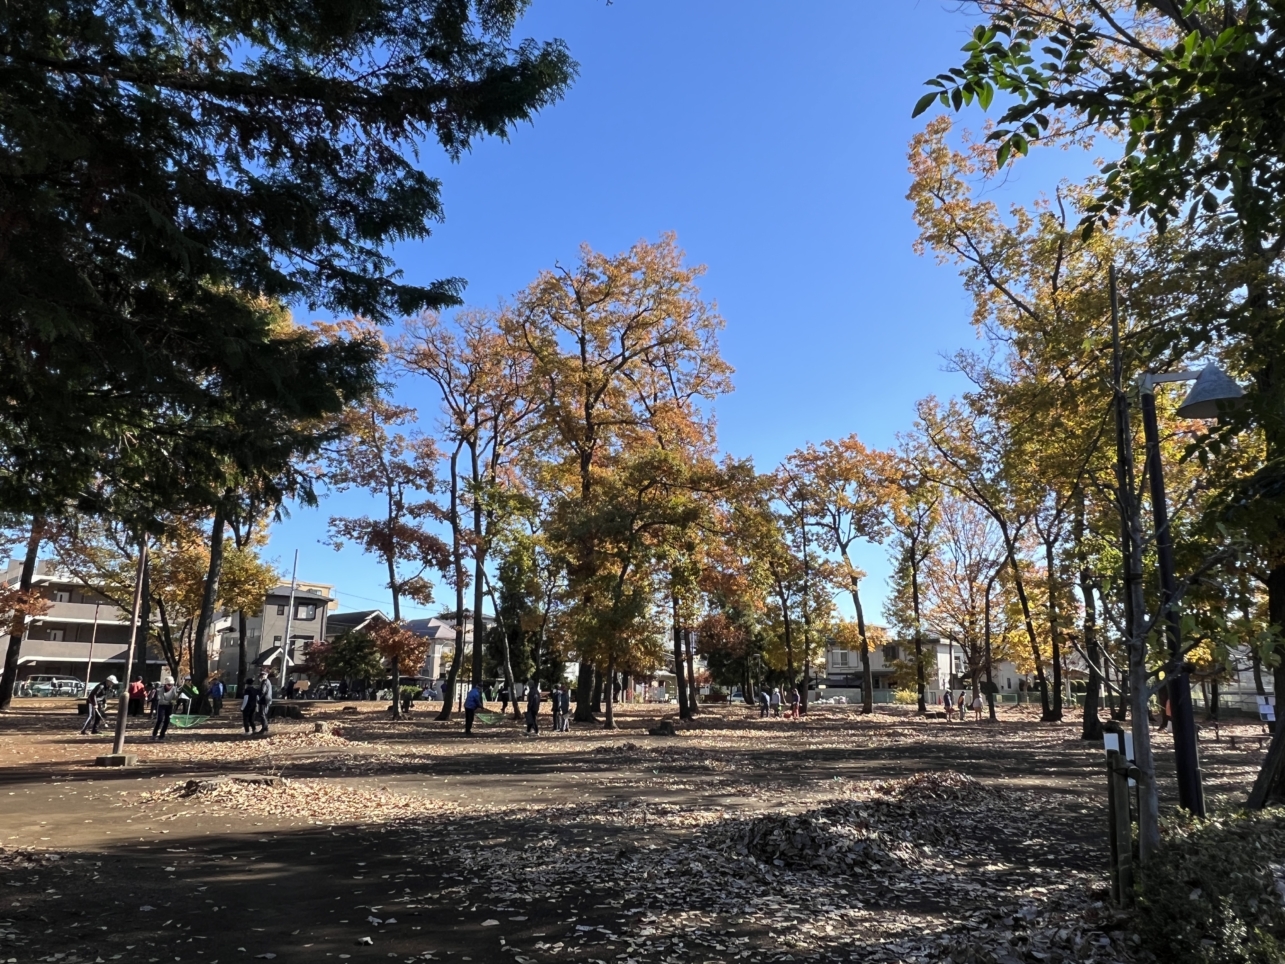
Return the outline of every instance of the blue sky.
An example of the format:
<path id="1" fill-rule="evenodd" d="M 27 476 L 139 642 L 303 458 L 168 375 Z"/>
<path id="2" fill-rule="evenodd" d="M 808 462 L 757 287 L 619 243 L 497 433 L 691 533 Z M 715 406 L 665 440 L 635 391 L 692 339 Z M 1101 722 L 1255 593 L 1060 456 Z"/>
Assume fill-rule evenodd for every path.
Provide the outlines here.
<path id="1" fill-rule="evenodd" d="M 856 432 L 868 446 L 888 447 L 912 423 L 914 401 L 928 394 L 949 395 L 961 389 L 958 377 L 944 372 L 941 356 L 973 341 L 967 299 L 954 269 L 913 254 L 906 145 L 924 121 L 909 118 L 925 79 L 955 64 L 973 21 L 942 2 L 814 2 L 799 4 L 734 0 L 536 0 L 520 32 L 537 38 L 562 37 L 580 64 L 580 76 L 567 98 L 505 141 L 482 142 L 456 165 L 427 145 L 423 165 L 443 182 L 446 219 L 427 240 L 397 248 L 398 264 L 412 283 L 454 275 L 467 279 L 466 301 L 491 306 L 558 261 L 573 262 L 581 241 L 610 253 L 673 229 L 691 261 L 709 266 L 701 288 L 727 319 L 722 352 L 736 369 L 734 393 L 717 403 L 720 444 L 768 469 L 796 447 Z M 298 547 L 301 578 L 336 584 L 342 610 L 389 605 L 377 562 L 350 548 L 340 553 L 320 544 L 330 514 L 364 514 L 368 500 L 348 494 L 324 499 L 319 509 L 293 508 L 291 518 L 275 528 L 269 552 L 284 567 Z M 1019 166 L 1003 189 L 1014 200 L 1028 200 L 1077 161 L 1062 158 Z M 864 598 L 867 616 L 880 620 L 888 570 L 886 549 L 861 547 L 856 561 L 869 572 Z M 420 407 L 431 425 L 435 402 L 426 385 L 404 384 L 398 399 Z M 983 118 L 975 112 L 964 119 L 976 128 Z"/>

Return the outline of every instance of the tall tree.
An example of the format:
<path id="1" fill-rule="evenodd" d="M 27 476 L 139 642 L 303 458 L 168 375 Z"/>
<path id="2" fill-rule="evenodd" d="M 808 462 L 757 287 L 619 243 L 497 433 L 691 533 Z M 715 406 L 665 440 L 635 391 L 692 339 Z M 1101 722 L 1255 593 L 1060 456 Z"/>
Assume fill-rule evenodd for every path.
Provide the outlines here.
<path id="1" fill-rule="evenodd" d="M 472 511 L 472 528 L 467 542 L 473 553 L 473 628 L 472 679 L 482 681 L 486 629 L 482 610 L 487 559 L 498 531 L 497 516 L 508 514 L 511 501 L 506 490 L 515 448 L 525 439 L 544 428 L 538 420 L 539 405 L 533 396 L 529 357 L 511 345 L 493 314 L 471 310 L 458 312 L 449 326 L 436 314 L 425 315 L 408 325 L 397 352 L 406 368 L 430 377 L 440 392 L 445 416 L 445 432 L 448 442 L 464 445 L 468 453 L 469 484 L 467 492 Z M 455 534 L 455 546 L 465 541 Z M 460 521 L 456 510 L 453 526 Z"/>
<path id="2" fill-rule="evenodd" d="M 344 415 L 345 436 L 328 453 L 328 484 L 340 491 L 357 488 L 367 491 L 383 506 L 379 516 L 332 517 L 330 521 L 330 544 L 338 549 L 351 540 L 379 560 L 386 570 L 392 610 L 392 626 L 386 647 L 393 676 L 392 715 L 400 719 L 399 678 L 407 657 L 416 650 L 402 636 L 402 598 L 409 598 L 423 605 L 432 601 L 432 585 L 427 574 L 449 569 L 451 553 L 443 541 L 425 526 L 441 519 L 441 509 L 431 497 L 436 488 L 436 468 L 440 456 L 432 440 L 421 435 L 405 435 L 394 430 L 413 421 L 413 412 L 378 398 Z"/>
<path id="3" fill-rule="evenodd" d="M 925 692 L 922 575 L 925 562 L 933 552 L 939 513 L 940 489 L 928 478 L 920 474 L 912 459 L 903 454 L 896 461 L 893 468 L 889 522 L 893 535 L 891 542 L 894 570 L 894 584 L 901 582 L 909 596 L 910 614 L 909 629 L 913 639 L 918 710 L 922 714 L 926 713 Z M 892 625 L 905 629 L 905 605 L 898 605 L 894 595 L 886 612 Z"/>
<path id="4" fill-rule="evenodd" d="M 1263 79 L 1280 74 L 1285 12 L 1277 3 L 1230 4 L 1215 0 L 1173 3 L 1074 2 L 1058 9 L 1006 0 L 983 7 L 988 22 L 976 28 L 963 65 L 953 75 L 940 75 L 915 110 L 926 110 L 936 99 L 958 110 L 975 98 L 986 108 L 998 92 L 1006 107 L 993 134 L 999 164 L 1025 153 L 1033 142 L 1058 142 L 1078 131 L 1115 138 L 1119 158 L 1105 165 L 1097 200 L 1084 214 L 1086 231 L 1125 210 L 1141 214 L 1163 231 L 1185 222 L 1207 226 L 1212 239 L 1190 271 L 1206 289 L 1199 305 L 1163 327 L 1157 340 L 1180 353 L 1232 349 L 1252 382 L 1242 409 L 1211 434 L 1210 446 L 1247 429 L 1262 431 L 1267 447 L 1263 466 L 1234 486 L 1228 522 L 1241 526 L 1267 558 L 1265 585 L 1272 623 L 1285 627 L 1285 380 L 1280 367 L 1285 296 L 1285 147 L 1277 133 L 1285 122 L 1285 98 L 1280 85 Z M 1279 727 L 1250 800 L 1256 805 L 1285 797 L 1285 736 Z M 1277 668 L 1278 684 L 1285 689 L 1285 664 Z"/>
<path id="5" fill-rule="evenodd" d="M 503 319 L 513 342 L 529 355 L 538 398 L 557 453 L 567 473 L 566 496 L 588 507 L 598 481 L 624 446 L 666 429 L 674 419 L 694 425 L 692 403 L 728 391 L 730 367 L 719 357 L 717 337 L 724 320 L 702 300 L 696 283 L 704 269 L 687 265 L 673 235 L 666 235 L 656 244 L 640 242 L 621 255 L 607 256 L 583 247 L 577 266 L 545 272 L 517 297 Z M 583 723 L 593 720 L 590 702 L 595 668 L 587 657 L 603 641 L 585 638 L 576 642 L 580 660 L 575 718 Z M 572 588 L 588 606 L 589 559 L 595 551 L 591 539 L 573 548 L 576 556 L 569 568 Z"/>
<path id="6" fill-rule="evenodd" d="M 889 456 L 866 448 L 854 434 L 837 441 L 827 440 L 818 448 L 810 444 L 789 457 L 787 464 L 801 476 L 805 496 L 814 504 L 812 519 L 820 535 L 821 548 L 839 553 L 843 582 L 853 601 L 860 644 L 862 670 L 863 712 L 873 712 L 873 683 L 870 659 L 870 649 L 859 585 L 865 574 L 852 561 L 850 549 L 858 541 L 880 543 L 888 533 L 887 508 L 889 501 L 888 482 L 890 475 Z"/>
<path id="7" fill-rule="evenodd" d="M 424 237 L 442 214 L 439 183 L 414 165 L 422 138 L 432 135 L 455 158 L 483 135 L 502 135 L 563 95 L 576 69 L 561 42 L 511 41 L 524 0 L 361 2 L 300 14 L 288 5 L 269 2 L 240 6 L 127 2 L 101 6 L 61 0 L 50 5 L 9 5 L 0 10 L 0 66 L 8 93 L 0 107 L 0 384 L 0 505 L 26 513 L 49 511 L 87 486 L 109 466 L 105 454 L 123 437 L 173 436 L 221 456 L 236 455 L 213 427 L 225 403 L 251 399 L 288 413 L 301 393 L 327 391 L 353 360 L 348 346 L 277 338 L 257 302 L 300 303 L 378 320 L 456 301 L 461 282 L 454 278 L 421 287 L 400 281 L 387 251 L 394 240 Z M 148 485 L 161 486 L 171 454 L 155 444 L 135 457 L 149 461 Z"/>

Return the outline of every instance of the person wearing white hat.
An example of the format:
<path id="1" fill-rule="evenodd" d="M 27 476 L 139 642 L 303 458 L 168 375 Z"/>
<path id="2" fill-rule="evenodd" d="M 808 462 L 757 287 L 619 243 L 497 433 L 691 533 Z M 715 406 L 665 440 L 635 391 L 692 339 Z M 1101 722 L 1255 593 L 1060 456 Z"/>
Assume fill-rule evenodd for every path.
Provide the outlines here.
<path id="1" fill-rule="evenodd" d="M 103 708 L 108 695 L 109 687 L 114 689 L 118 684 L 117 678 L 113 675 L 109 675 L 106 680 L 96 685 L 87 697 L 87 717 L 80 731 L 82 735 L 88 732 L 95 735 L 99 733 L 99 727 L 104 721 Z"/>

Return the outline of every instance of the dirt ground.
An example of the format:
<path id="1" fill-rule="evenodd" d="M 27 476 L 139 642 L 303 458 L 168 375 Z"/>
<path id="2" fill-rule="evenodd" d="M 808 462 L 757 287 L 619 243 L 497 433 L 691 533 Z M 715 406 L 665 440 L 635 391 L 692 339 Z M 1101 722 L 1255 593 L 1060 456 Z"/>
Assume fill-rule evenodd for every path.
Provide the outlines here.
<path id="1" fill-rule="evenodd" d="M 864 717 L 849 707 L 816 707 L 805 721 L 765 720 L 744 706 L 710 708 L 676 737 L 650 736 L 661 708 L 623 707 L 616 732 L 586 727 L 528 738 L 514 721 L 492 722 L 466 740 L 460 723 L 434 723 L 429 712 L 395 724 L 374 704 L 306 704 L 306 720 L 277 723 L 268 738 L 245 739 L 229 715 L 152 743 L 141 726 L 129 731 L 138 766 L 119 770 L 93 767 L 111 737 L 81 737 L 71 701 L 20 700 L 0 721 L 0 962 L 324 961 L 641 962 L 808 961 L 1038 962 L 1131 960 L 1131 935 L 1106 902 L 1103 748 L 1079 741 L 1077 724 L 1039 725 L 1026 707 L 1005 709 L 1000 724 L 923 721 L 899 707 Z M 1259 726 L 1248 723 L 1202 731 L 1202 763 L 1211 800 L 1224 806 L 1243 798 L 1262 758 Z M 1167 737 L 1161 736 L 1162 799 L 1173 799 Z M 278 777 L 273 785 L 218 780 L 228 774 Z"/>

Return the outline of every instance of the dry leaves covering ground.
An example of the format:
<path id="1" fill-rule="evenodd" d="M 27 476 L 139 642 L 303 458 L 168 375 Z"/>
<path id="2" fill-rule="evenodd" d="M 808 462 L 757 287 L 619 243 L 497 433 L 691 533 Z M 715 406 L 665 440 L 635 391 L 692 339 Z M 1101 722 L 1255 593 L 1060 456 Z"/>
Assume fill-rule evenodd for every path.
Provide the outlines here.
<path id="1" fill-rule="evenodd" d="M 184 731 L 174 740 L 138 748 L 166 776 L 127 790 L 94 787 L 90 793 L 133 821 L 164 821 L 174 836 L 212 816 L 239 826 L 315 827 L 335 836 L 360 826 L 437 876 L 420 886 L 412 875 L 369 913 L 360 945 L 374 953 L 411 915 L 468 912 L 491 938 L 466 956 L 472 960 L 621 962 L 852 961 L 1014 964 L 1132 961 L 1140 957 L 1126 922 L 1107 905 L 1100 749 L 1077 741 L 1074 727 L 1039 727 L 1013 712 L 1001 727 L 930 724 L 894 714 L 815 713 L 804 725 L 758 720 L 751 714 L 726 708 L 672 739 L 647 737 L 641 713 L 622 734 L 585 729 L 525 741 L 511 722 L 489 727 L 477 741 L 460 740 L 457 725 L 334 716 L 331 733 L 312 732 L 312 722 L 279 724 L 267 739 L 245 740 L 219 732 Z M 1204 745 L 1206 771 L 1215 790 L 1241 792 L 1260 759 L 1252 741 Z M 406 961 L 461 959 L 423 929 L 423 946 Z M 272 786 L 207 781 L 214 772 L 274 774 L 281 778 Z M 0 862 L 38 859 L 29 854 L 0 854 Z"/>

